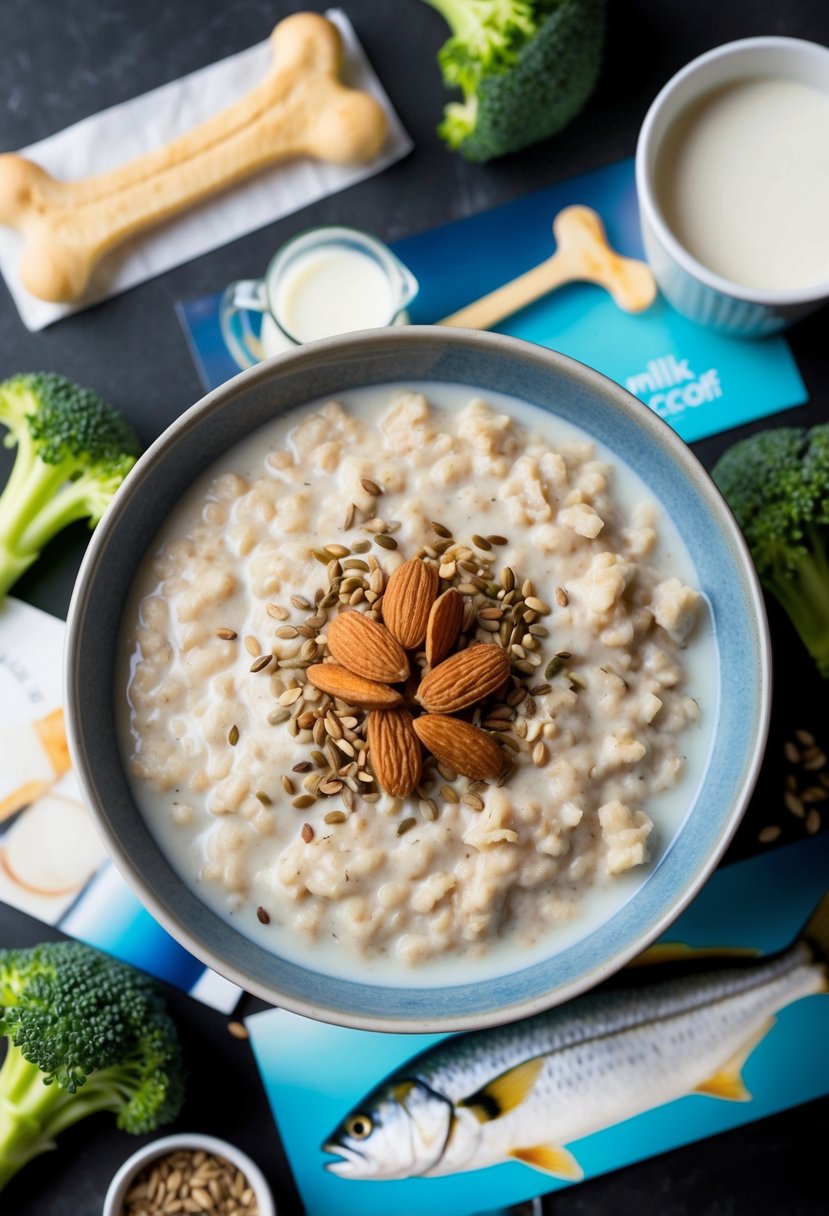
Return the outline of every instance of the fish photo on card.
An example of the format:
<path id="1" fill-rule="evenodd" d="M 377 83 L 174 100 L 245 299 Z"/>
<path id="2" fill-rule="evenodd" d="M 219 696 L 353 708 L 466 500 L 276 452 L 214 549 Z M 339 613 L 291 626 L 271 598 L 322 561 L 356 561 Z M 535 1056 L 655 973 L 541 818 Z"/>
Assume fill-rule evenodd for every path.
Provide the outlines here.
<path id="1" fill-rule="evenodd" d="M 341 1178 L 363 1181 L 433 1178 L 515 1161 L 556 1178 L 577 1181 L 584 1171 L 567 1144 L 692 1093 L 735 1103 L 752 1100 L 740 1074 L 747 1059 L 774 1025 L 777 1012 L 803 998 L 829 991 L 829 896 L 827 892 L 790 947 L 763 957 L 750 950 L 658 944 L 600 989 L 524 1021 L 446 1038 L 411 1058 L 359 1100 L 324 1141 L 325 1168 Z"/>

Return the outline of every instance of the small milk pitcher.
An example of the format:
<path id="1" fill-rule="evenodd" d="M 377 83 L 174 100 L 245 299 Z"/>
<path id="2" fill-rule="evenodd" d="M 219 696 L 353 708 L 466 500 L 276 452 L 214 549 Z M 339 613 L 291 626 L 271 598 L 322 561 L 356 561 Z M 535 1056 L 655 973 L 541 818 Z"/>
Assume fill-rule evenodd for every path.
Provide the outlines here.
<path id="1" fill-rule="evenodd" d="M 339 226 L 312 229 L 292 239 L 275 255 L 262 279 L 235 281 L 226 288 L 220 306 L 220 326 L 225 344 L 240 368 L 247 368 L 265 359 L 312 340 L 359 330 L 408 323 L 407 307 L 419 291 L 416 278 L 382 242 L 359 230 Z M 250 314 L 261 314 L 261 328 L 258 337 Z"/>

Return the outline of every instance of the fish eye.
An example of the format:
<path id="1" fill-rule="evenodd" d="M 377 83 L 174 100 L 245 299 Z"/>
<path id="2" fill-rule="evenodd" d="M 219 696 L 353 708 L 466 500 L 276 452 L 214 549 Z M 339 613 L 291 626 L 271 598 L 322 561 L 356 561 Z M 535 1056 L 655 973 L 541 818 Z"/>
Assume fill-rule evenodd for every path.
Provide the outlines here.
<path id="1" fill-rule="evenodd" d="M 346 1123 L 346 1130 L 349 1135 L 358 1140 L 362 1140 L 369 1136 L 372 1130 L 372 1122 L 368 1115 L 362 1114 L 357 1114 L 350 1117 Z"/>

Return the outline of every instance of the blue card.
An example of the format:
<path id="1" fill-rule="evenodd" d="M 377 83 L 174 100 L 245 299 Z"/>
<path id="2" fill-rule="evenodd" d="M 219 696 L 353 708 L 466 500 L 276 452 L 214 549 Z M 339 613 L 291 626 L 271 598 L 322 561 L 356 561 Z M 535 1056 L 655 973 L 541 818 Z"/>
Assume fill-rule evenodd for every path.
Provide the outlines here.
<path id="1" fill-rule="evenodd" d="M 647 1022 L 665 965 L 687 979 L 700 995 L 699 1011 L 682 1031 L 662 1043 L 662 1068 L 691 1078 L 681 1096 L 653 1107 L 643 1098 L 635 1116 L 614 1120 L 612 1101 L 599 1120 L 602 1129 L 570 1138 L 566 1130 L 569 1110 L 575 1112 L 593 1070 L 610 1093 L 614 1063 L 608 1060 L 606 1040 L 594 1038 L 579 1066 L 584 1072 L 583 1087 L 563 1088 L 553 1102 L 540 1094 L 530 1124 L 540 1145 L 557 1149 L 557 1156 L 537 1154 L 536 1160 L 573 1175 L 579 1170 L 588 1178 L 726 1130 L 829 1093 L 829 1053 L 825 1051 L 827 1012 L 825 962 L 811 962 L 810 946 L 800 947 L 799 978 L 780 981 L 787 988 L 768 1000 L 752 1033 L 758 1010 L 739 1014 L 746 1039 L 731 1062 L 715 1062 L 715 1073 L 705 1075 L 713 1057 L 702 1058 L 713 1017 L 715 1038 L 724 1030 L 727 1016 L 702 996 L 703 973 L 713 967 L 740 968 L 747 977 L 771 955 L 785 951 L 805 933 L 829 947 L 829 903 L 821 903 L 829 887 L 829 836 L 807 840 L 717 871 L 698 898 L 670 930 L 665 940 L 701 950 L 696 958 L 687 952 L 677 962 L 636 967 L 625 979 L 638 973 L 637 999 Z M 571 1183 L 515 1159 L 443 1176 L 418 1176 L 380 1181 L 338 1177 L 323 1166 L 335 1159 L 320 1147 L 347 1115 L 367 1109 L 363 1099 L 371 1089 L 422 1051 L 455 1036 L 377 1034 L 327 1026 L 276 1009 L 248 1018 L 252 1044 L 292 1169 L 309 1216 L 388 1216 L 454 1216 L 519 1202 Z M 400 1112 L 399 1137 L 362 1152 L 405 1160 L 416 1137 Z M 601 993 L 575 999 L 559 1011 L 576 1027 L 583 1022 L 589 1002 L 606 999 Z M 503 1072 L 503 1054 L 488 1064 L 486 1033 L 478 1037 L 481 1081 Z M 626 1088 L 625 1101 L 653 1091 L 647 1052 L 643 1052 L 638 1085 Z M 704 948 L 727 948 L 739 955 L 719 959 L 704 956 Z M 501 1117 L 483 1098 L 479 1103 L 482 1120 Z M 821 904 L 821 929 L 814 932 L 813 912 Z M 666 1011 L 664 988 L 657 1008 Z M 619 1040 L 618 1052 L 632 1050 Z M 424 1163 L 415 1155 L 413 1170 Z M 384 1126 L 393 1126 L 387 1110 Z"/>
<path id="2" fill-rule="evenodd" d="M 636 316 L 622 312 L 602 288 L 581 282 L 560 288 L 497 326 L 498 330 L 562 352 L 592 366 L 629 389 L 669 423 L 688 443 L 807 401 L 806 390 L 787 342 L 781 337 L 749 340 L 727 337 L 690 322 L 673 310 L 661 296 L 649 310 Z M 409 310 L 414 323 L 434 323 L 538 264 L 553 252 L 552 219 L 563 207 L 586 203 L 602 216 L 612 247 L 629 256 L 643 258 L 632 160 L 627 160 L 544 189 L 486 212 L 396 242 L 392 248 L 419 280 L 420 292 Z M 204 386 L 214 388 L 239 371 L 223 343 L 218 316 L 221 291 L 210 296 L 176 305 Z"/>

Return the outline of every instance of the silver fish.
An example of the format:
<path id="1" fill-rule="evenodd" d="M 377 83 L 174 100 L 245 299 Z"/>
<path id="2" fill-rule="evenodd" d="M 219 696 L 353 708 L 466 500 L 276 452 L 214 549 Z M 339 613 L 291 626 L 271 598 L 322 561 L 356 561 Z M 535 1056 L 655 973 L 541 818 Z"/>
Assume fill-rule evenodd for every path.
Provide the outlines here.
<path id="1" fill-rule="evenodd" d="M 565 1144 L 693 1092 L 736 1101 L 750 1100 L 740 1074 L 746 1059 L 773 1025 L 777 1011 L 806 996 L 829 991 L 829 897 L 827 893 L 793 946 L 762 959 L 740 950 L 697 950 L 681 946 L 656 946 L 608 984 L 568 1004 L 504 1027 L 454 1036 L 417 1055 L 368 1093 L 323 1143 L 322 1150 L 339 1158 L 325 1167 L 345 1179 L 383 1180 L 446 1175 L 515 1160 L 557 1177 L 578 1180 L 583 1172 Z"/>

